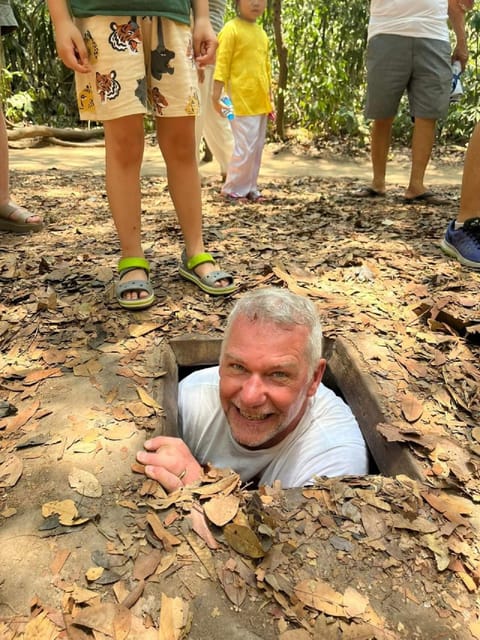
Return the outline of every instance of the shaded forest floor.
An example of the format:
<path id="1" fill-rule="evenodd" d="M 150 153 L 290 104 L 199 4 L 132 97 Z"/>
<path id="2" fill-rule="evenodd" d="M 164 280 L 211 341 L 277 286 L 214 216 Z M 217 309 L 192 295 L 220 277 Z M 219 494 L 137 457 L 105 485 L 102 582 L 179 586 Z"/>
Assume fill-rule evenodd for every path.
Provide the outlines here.
<path id="1" fill-rule="evenodd" d="M 16 409 L 0 419 L 0 538 L 11 541 L 27 501 L 40 518 L 42 505 L 59 493 L 53 478 L 48 486 L 34 483 L 35 466 L 54 452 L 51 464 L 60 466 L 68 452 L 77 455 L 78 465 L 86 469 L 86 454 L 98 454 L 115 490 L 115 500 L 138 500 L 139 477 L 126 475 L 116 486 L 111 461 L 116 454 L 127 469 L 132 461 L 132 446 L 157 428 L 161 408 L 156 405 L 152 385 L 162 374 L 148 363 L 153 352 L 172 337 L 192 333 L 219 336 L 234 300 L 247 290 L 268 285 L 286 287 L 316 300 L 327 337 L 343 336 L 354 344 L 365 366 L 378 383 L 389 421 L 378 428 L 385 438 L 406 445 L 419 461 L 431 490 L 448 489 L 465 502 L 459 517 L 480 501 L 480 345 L 480 276 L 442 255 L 438 244 L 458 205 L 459 184 L 435 184 L 435 191 L 451 200 L 451 206 L 406 205 L 401 201 L 404 185 L 392 184 L 386 199 L 360 200 L 349 195 L 369 178 L 338 176 L 276 174 L 262 179 L 264 204 L 226 204 L 219 196 L 220 181 L 212 174 L 207 176 L 203 188 L 206 244 L 222 266 L 234 272 L 240 291 L 229 298 L 212 299 L 178 277 L 177 266 L 183 245 L 163 175 L 142 177 L 144 245 L 158 302 L 146 312 L 130 313 L 118 308 L 112 295 L 118 251 L 116 237 L 106 201 L 102 174 L 88 169 L 88 161 L 82 171 L 59 167 L 29 173 L 13 168 L 11 181 L 20 201 L 45 214 L 46 229 L 30 237 L 0 236 L 0 399 Z M 480 579 L 480 551 L 473 541 L 467 553 L 455 547 L 457 586 L 441 610 L 447 625 L 466 624 L 458 634 L 429 636 L 379 623 L 384 635 L 362 637 L 480 638 L 478 610 L 459 592 L 474 593 Z M 34 577 L 22 586 L 16 602 L 3 595 L 0 605 L 4 621 L 11 617 L 19 634 L 26 624 L 25 602 L 39 592 Z M 56 548 L 57 573 L 49 566 L 61 592 L 59 577 L 64 561 Z M 443 166 L 458 169 L 461 156 L 447 157 Z M 115 369 L 106 373 L 103 358 L 116 355 Z M 5 576 L 16 571 L 5 556 L 1 559 Z M 433 569 L 427 576 L 432 591 L 438 577 Z M 8 622 L 3 622 L 5 638 L 24 637 L 7 631 Z M 276 613 L 273 618 L 292 621 L 295 616 Z M 97 628 L 95 638 L 112 637 Z M 311 619 L 297 628 L 314 629 Z M 270 632 L 258 630 L 258 637 L 268 638 Z M 287 610 L 279 594 L 276 606 Z M 50 610 L 50 624 L 59 622 Z M 130 386 L 124 397 L 120 384 Z M 276 631 L 288 632 L 287 622 Z M 77 578 L 89 567 L 81 565 Z M 108 374 L 110 383 L 99 383 Z"/>

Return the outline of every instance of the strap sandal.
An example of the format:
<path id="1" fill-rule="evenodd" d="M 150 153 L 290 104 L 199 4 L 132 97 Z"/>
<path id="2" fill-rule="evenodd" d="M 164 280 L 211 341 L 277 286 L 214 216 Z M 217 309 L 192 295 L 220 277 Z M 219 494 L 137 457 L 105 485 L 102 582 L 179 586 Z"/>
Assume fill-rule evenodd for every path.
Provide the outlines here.
<path id="1" fill-rule="evenodd" d="M 179 273 L 183 278 L 192 282 L 198 286 L 203 291 L 211 295 L 227 295 L 234 292 L 237 288 L 234 282 L 233 276 L 228 272 L 221 270 L 215 270 L 202 277 L 198 276 L 193 270 L 201 264 L 210 263 L 215 264 L 215 261 L 211 254 L 206 252 L 199 253 L 188 260 L 184 249 L 181 258 L 181 263 L 179 266 Z M 221 280 L 226 280 L 230 283 L 226 286 L 220 287 L 214 285 Z"/>
<path id="2" fill-rule="evenodd" d="M 0 207 L 0 231 L 4 231 L 23 234 L 40 231 L 44 226 L 43 221 L 37 222 L 27 222 L 29 218 L 36 217 L 37 215 L 14 203 L 10 202 Z"/>
<path id="3" fill-rule="evenodd" d="M 149 262 L 144 258 L 127 257 L 120 260 L 118 264 L 118 272 L 120 278 L 116 285 L 115 292 L 118 304 L 125 309 L 136 310 L 146 309 L 152 305 L 155 298 L 152 285 L 149 278 L 150 270 Z M 140 269 L 144 270 L 147 276 L 147 280 L 130 280 L 122 283 L 122 278 L 128 273 L 136 269 Z M 131 293 L 133 292 L 138 293 L 145 292 L 149 295 L 142 297 L 138 297 L 135 299 L 128 299 L 124 297 L 126 293 Z"/>

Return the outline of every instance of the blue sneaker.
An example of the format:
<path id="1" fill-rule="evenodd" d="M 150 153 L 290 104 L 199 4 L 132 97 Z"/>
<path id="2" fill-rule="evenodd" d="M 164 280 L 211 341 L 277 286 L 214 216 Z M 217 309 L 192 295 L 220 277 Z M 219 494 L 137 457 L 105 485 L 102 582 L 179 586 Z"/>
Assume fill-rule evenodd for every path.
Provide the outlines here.
<path id="1" fill-rule="evenodd" d="M 440 246 L 443 251 L 448 255 L 455 258 L 463 264 L 473 269 L 480 270 L 480 217 L 477 217 L 466 220 L 461 228 L 455 230 L 455 221 L 450 222 Z"/>

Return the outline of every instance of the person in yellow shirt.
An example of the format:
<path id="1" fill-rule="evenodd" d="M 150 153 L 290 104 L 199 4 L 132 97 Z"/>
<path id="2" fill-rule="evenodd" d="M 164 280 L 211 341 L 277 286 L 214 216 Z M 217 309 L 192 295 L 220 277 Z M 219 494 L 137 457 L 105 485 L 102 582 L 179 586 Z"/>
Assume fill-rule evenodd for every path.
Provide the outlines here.
<path id="1" fill-rule="evenodd" d="M 262 198 L 257 185 L 265 139 L 268 117 L 274 117 L 271 93 L 271 67 L 268 38 L 263 28 L 256 22 L 266 9 L 266 0 L 237 0 L 236 4 L 237 16 L 225 24 L 218 36 L 219 45 L 217 52 L 212 99 L 216 110 L 221 114 L 224 108 L 220 100 L 225 93 L 230 97 L 233 106 L 234 118 L 230 121 L 234 139 L 234 149 L 227 171 L 226 179 L 222 189 L 223 196 L 230 200 L 246 199 L 257 202 Z"/>

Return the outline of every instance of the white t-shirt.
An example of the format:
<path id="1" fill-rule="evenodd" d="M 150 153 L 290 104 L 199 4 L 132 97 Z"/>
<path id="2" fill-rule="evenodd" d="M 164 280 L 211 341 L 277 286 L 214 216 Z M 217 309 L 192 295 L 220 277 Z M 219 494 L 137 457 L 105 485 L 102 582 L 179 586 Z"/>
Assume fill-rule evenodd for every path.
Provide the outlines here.
<path id="1" fill-rule="evenodd" d="M 259 485 L 272 485 L 275 480 L 280 480 L 283 488 L 300 487 L 311 483 L 315 476 L 363 475 L 368 473 L 368 460 L 367 449 L 358 424 L 349 407 L 332 391 L 321 384 L 304 415 L 294 431 L 278 444 L 270 448 L 255 450 L 250 450 L 238 444 L 233 438 L 220 402 L 219 391 L 219 367 L 211 367 L 193 373 L 180 382 L 178 403 L 180 434 L 197 460 L 202 464 L 210 463 L 220 468 L 230 468 L 239 473 L 243 483 L 258 477 Z"/>
<path id="2" fill-rule="evenodd" d="M 448 16 L 448 0 L 371 0 L 370 7 L 370 17 L 368 29 L 368 39 L 379 34 L 393 34 L 412 37 L 419 37 L 449 41 Z"/>

